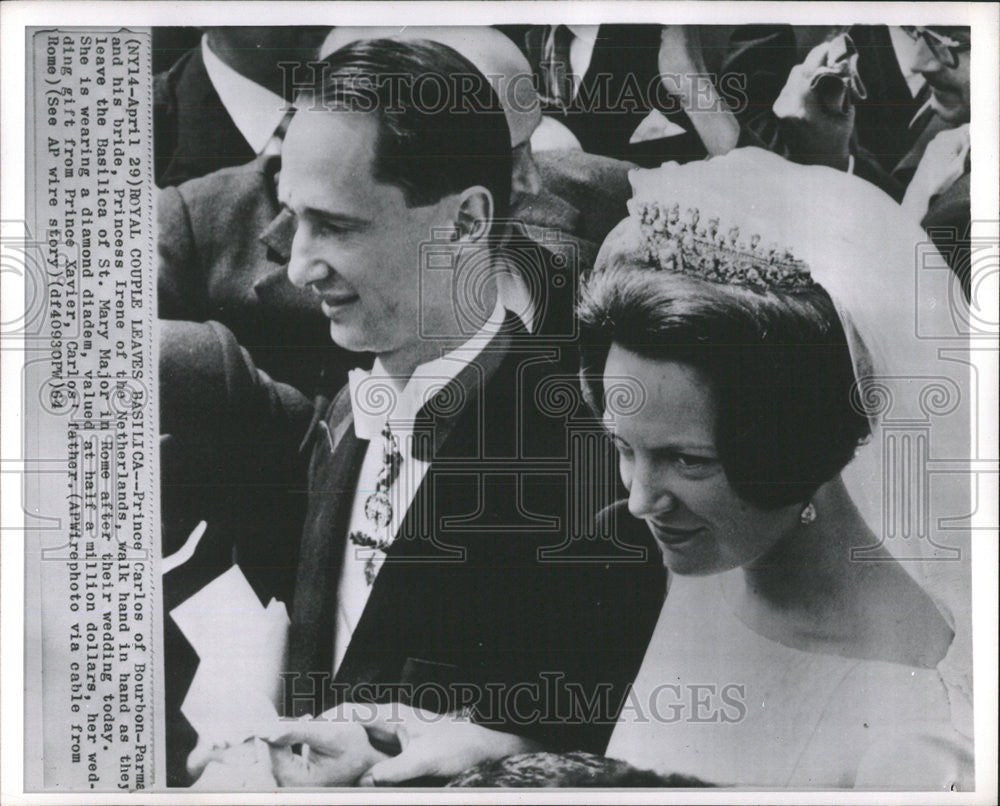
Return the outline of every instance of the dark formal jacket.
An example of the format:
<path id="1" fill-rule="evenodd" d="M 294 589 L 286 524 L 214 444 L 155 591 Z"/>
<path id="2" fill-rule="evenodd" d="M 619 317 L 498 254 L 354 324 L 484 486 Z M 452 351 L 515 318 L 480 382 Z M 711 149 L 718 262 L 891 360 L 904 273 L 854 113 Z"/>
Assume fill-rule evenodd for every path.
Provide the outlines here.
<path id="1" fill-rule="evenodd" d="M 228 331 L 216 323 L 164 323 L 161 364 L 165 554 L 177 549 L 199 518 L 211 523 L 193 559 L 164 578 L 164 606 L 171 608 L 237 561 L 264 604 L 273 596 L 292 606 L 286 706 L 289 713 L 319 712 L 344 700 L 399 700 L 436 711 L 464 710 L 487 726 L 535 737 L 553 748 L 603 751 L 629 683 L 639 666 L 662 603 L 665 576 L 655 548 L 645 538 L 630 546 L 603 535 L 595 514 L 616 492 L 614 467 L 598 422 L 582 415 L 575 373 L 544 337 L 529 336 L 510 315 L 501 334 L 420 414 L 417 453 L 432 463 L 392 545 L 335 678 L 332 674 L 337 586 L 351 504 L 366 444 L 355 437 L 349 396 L 345 390 L 330 403 L 320 400 L 312 410 L 302 395 L 261 375 Z M 178 711 L 196 666 L 192 651 L 168 618 L 166 632 L 169 778 L 184 783 L 184 760 L 196 737 Z"/>
<path id="2" fill-rule="evenodd" d="M 858 142 L 879 164 L 886 171 L 891 173 L 911 150 L 927 122 L 914 119 L 930 95 L 926 86 L 915 97 L 911 94 L 895 55 L 887 25 L 868 26 L 855 24 L 848 32 L 858 51 L 858 72 L 867 92 L 865 98 L 856 102 L 855 130 Z"/>
<path id="3" fill-rule="evenodd" d="M 154 174 L 157 187 L 176 185 L 193 178 L 205 175 L 221 168 L 243 164 L 254 159 L 255 153 L 234 123 L 211 82 L 202 57 L 201 48 L 197 46 L 186 53 L 167 71 L 154 77 Z"/>
<path id="4" fill-rule="evenodd" d="M 967 171 L 949 187 L 931 199 L 927 211 L 921 223 L 959 281 L 966 301 L 970 301 L 972 272 L 971 237 L 971 204 L 970 193 L 971 171 Z"/>
<path id="5" fill-rule="evenodd" d="M 597 536 L 594 518 L 601 498 L 614 498 L 614 467 L 596 421 L 584 416 L 575 375 L 540 338 L 528 335 L 510 315 L 503 330 L 418 417 L 418 455 L 432 462 L 390 548 L 339 669 L 332 675 L 337 585 L 357 478 L 367 443 L 355 439 L 350 401 L 345 389 L 312 428 L 307 507 L 292 617 L 289 700 L 291 713 L 317 712 L 346 699 L 383 701 L 398 699 L 438 711 L 465 709 L 483 724 L 539 739 L 559 748 L 604 749 L 627 687 L 640 663 L 664 593 L 663 569 L 649 541 L 626 547 Z"/>
<path id="6" fill-rule="evenodd" d="M 944 120 L 931 108 L 927 108 L 912 122 L 907 140 L 909 146 L 901 158 L 892 169 L 892 177 L 904 190 L 908 186 L 914 175 L 929 143 L 940 133 L 954 127 L 954 124 Z"/>

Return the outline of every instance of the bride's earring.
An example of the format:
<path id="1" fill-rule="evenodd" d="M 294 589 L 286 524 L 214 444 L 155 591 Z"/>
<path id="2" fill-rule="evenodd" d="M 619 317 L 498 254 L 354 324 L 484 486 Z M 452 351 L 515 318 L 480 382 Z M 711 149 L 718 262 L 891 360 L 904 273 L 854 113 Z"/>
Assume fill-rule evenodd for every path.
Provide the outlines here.
<path id="1" fill-rule="evenodd" d="M 805 507 L 800 514 L 800 523 L 808 525 L 815 521 L 817 517 L 817 511 L 815 505 L 810 501 Z"/>

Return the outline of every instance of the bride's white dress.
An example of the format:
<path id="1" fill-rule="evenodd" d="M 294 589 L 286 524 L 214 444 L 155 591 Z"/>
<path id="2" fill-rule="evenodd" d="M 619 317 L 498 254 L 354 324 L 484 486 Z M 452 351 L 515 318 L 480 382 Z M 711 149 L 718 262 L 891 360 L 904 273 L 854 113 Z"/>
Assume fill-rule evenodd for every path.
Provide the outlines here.
<path id="1" fill-rule="evenodd" d="M 750 630 L 734 614 L 722 595 L 725 574 L 704 577 L 674 577 L 649 648 L 608 747 L 607 755 L 657 772 L 690 774 L 720 785 L 774 788 L 845 788 L 911 790 L 972 789 L 971 716 L 965 691 L 953 682 L 947 657 L 935 670 L 803 651 L 777 643 Z"/>

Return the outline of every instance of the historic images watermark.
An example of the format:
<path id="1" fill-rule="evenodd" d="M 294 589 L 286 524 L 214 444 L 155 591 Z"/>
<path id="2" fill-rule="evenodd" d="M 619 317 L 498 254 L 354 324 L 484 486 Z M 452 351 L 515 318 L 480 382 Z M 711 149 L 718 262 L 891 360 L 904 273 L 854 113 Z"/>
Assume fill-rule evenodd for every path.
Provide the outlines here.
<path id="1" fill-rule="evenodd" d="M 615 114 L 646 109 L 659 109 L 667 113 L 681 110 L 707 112 L 726 110 L 739 114 L 749 107 L 748 80 L 746 72 L 704 73 L 661 72 L 641 81 L 631 72 L 621 82 L 613 73 L 597 72 L 582 83 L 579 76 L 574 77 L 578 89 L 573 101 L 574 112 L 593 114 Z M 427 72 L 416 76 L 410 73 L 349 76 L 332 80 L 352 89 L 350 103 L 352 111 L 391 114 L 412 103 L 429 115 L 446 111 L 473 114 L 491 111 L 477 92 L 484 76 L 478 73 L 455 73 L 447 75 Z M 546 90 L 537 74 L 527 72 L 510 74 L 484 74 L 504 108 L 516 114 L 530 113 L 538 109 Z M 304 63 L 282 63 L 284 94 L 289 99 L 322 83 L 330 68 L 328 61 Z M 304 101 L 303 108 L 313 112 L 328 108 L 311 96 Z"/>
<path id="2" fill-rule="evenodd" d="M 430 723 L 456 719 L 473 719 L 479 724 L 501 726 L 506 724 L 550 726 L 556 725 L 613 724 L 623 716 L 640 723 L 736 724 L 748 715 L 747 690 L 745 683 L 729 681 L 662 683 L 641 697 L 631 687 L 623 700 L 615 698 L 613 684 L 598 684 L 589 688 L 577 682 L 566 681 L 562 672 L 543 672 L 534 680 L 515 683 L 442 683 L 434 681 L 388 684 L 331 682 L 327 673 L 284 674 L 283 679 L 289 701 L 316 715 L 314 719 L 331 722 L 370 721 L 378 711 L 388 720 L 400 720 L 401 707 L 418 707 L 417 717 Z M 334 701 L 348 703 L 339 707 L 331 706 Z"/>

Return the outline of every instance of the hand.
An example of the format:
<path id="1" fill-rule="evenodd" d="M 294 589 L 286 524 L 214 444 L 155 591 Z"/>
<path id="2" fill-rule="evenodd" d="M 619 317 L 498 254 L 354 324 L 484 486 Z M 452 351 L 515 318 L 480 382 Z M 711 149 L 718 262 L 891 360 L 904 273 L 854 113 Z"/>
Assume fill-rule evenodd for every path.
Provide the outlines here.
<path id="1" fill-rule="evenodd" d="M 840 53 L 843 48 L 834 41 L 817 44 L 809 53 L 803 63 L 792 68 L 781 92 L 772 107 L 788 143 L 791 159 L 807 164 L 824 164 L 846 170 L 850 154 L 850 140 L 854 130 L 856 112 L 847 88 L 841 81 L 838 85 L 837 67 L 842 63 L 834 60 L 834 54 Z M 824 75 L 830 75 L 830 79 L 813 80 Z"/>
<path id="2" fill-rule="evenodd" d="M 466 717 L 450 714 L 444 715 L 395 703 L 367 707 L 357 712 L 357 718 L 362 721 L 371 738 L 386 746 L 399 746 L 399 754 L 375 764 L 360 780 L 361 786 L 378 786 L 398 784 L 413 779 L 427 776 L 449 778 L 479 763 L 543 749 L 540 744 L 531 740 L 479 726 Z"/>
<path id="3" fill-rule="evenodd" d="M 250 739 L 242 743 L 224 748 L 220 746 L 205 755 L 196 765 L 196 779 L 190 788 L 219 791 L 242 789 L 257 790 L 269 790 L 275 787 L 276 782 L 272 772 L 272 763 L 268 746 L 260 740 Z"/>
<path id="4" fill-rule="evenodd" d="M 927 145 L 918 167 L 908 187 L 901 206 L 919 222 L 926 213 L 931 199 L 949 187 L 965 173 L 965 164 L 970 148 L 969 124 L 941 132 Z"/>
<path id="5" fill-rule="evenodd" d="M 347 718 L 336 718 L 335 712 L 328 712 L 318 718 L 285 723 L 281 732 L 265 738 L 271 746 L 272 769 L 279 786 L 286 787 L 351 786 L 375 764 L 390 757 L 371 746 L 366 732 L 362 725 Z M 294 744 L 301 744 L 305 746 L 301 755 L 294 753 L 290 746 Z"/>
<path id="6" fill-rule="evenodd" d="M 206 741 L 204 737 L 199 735 L 196 746 L 188 756 L 186 762 L 186 769 L 192 780 L 198 780 L 208 765 L 214 762 L 223 763 L 232 763 L 242 751 L 237 750 L 244 745 L 233 745 L 223 742 Z"/>

